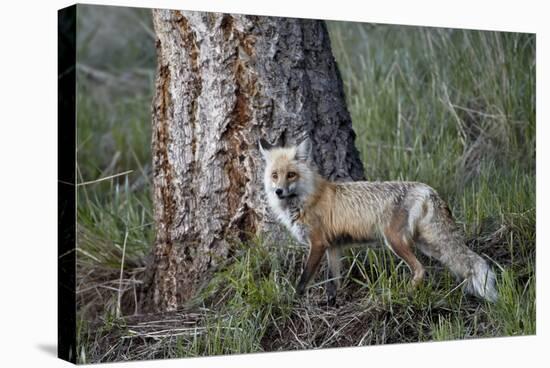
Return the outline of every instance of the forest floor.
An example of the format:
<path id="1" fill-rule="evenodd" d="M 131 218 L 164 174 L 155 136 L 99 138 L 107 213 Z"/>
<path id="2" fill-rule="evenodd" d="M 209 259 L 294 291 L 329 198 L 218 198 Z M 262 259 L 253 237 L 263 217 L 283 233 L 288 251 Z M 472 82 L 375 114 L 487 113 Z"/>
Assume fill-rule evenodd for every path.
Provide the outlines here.
<path id="1" fill-rule="evenodd" d="M 170 314 L 134 315 L 143 264 L 154 240 L 151 194 L 150 111 L 154 81 L 154 47 L 148 11 L 141 9 L 98 10 L 91 7 L 80 13 L 78 84 L 78 181 L 82 183 L 102 178 L 111 178 L 78 186 L 77 261 L 78 363 L 273 351 L 535 334 L 535 220 L 535 35 L 329 22 L 332 45 L 341 73 L 363 163 L 368 180 L 415 180 L 430 184 L 449 202 L 452 212 L 465 233 L 469 247 L 486 258 L 497 273 L 500 298 L 494 305 L 466 296 L 450 274 L 436 262 L 422 257 L 428 272 L 427 281 L 412 293 L 408 267 L 383 247 L 376 249 L 350 248 L 344 255 L 343 282 L 336 308 L 324 305 L 324 268 L 301 299 L 294 298 L 294 286 L 307 250 L 292 243 L 275 247 L 263 245 L 261 239 L 237 245 L 233 257 L 217 271 L 205 289 L 183 309 Z M 103 27 L 89 26 L 101 20 Z"/>

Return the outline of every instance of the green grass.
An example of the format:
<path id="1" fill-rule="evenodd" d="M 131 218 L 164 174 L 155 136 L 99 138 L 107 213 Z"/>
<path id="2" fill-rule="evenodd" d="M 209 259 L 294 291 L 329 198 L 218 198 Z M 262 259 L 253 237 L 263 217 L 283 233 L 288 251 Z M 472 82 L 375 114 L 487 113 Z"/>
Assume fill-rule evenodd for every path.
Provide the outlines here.
<path id="1" fill-rule="evenodd" d="M 307 250 L 292 243 L 271 249 L 258 240 L 237 246 L 234 256 L 215 274 L 207 287 L 181 313 L 169 316 L 133 317 L 135 292 L 144 258 L 154 240 L 150 174 L 150 109 L 154 79 L 141 69 L 154 68 L 142 60 L 135 61 L 136 55 L 154 54 L 154 43 L 142 42 L 143 50 L 107 51 L 107 58 L 117 58 L 116 64 L 103 60 L 94 64 L 89 45 L 80 56 L 94 66 L 113 65 L 112 75 L 139 68 L 144 87 L 140 89 L 100 85 L 84 73 L 79 73 L 78 100 L 78 173 L 81 183 L 131 170 L 129 174 L 78 187 L 78 343 L 79 362 L 209 355 L 341 346 L 348 346 L 535 334 L 535 307 L 535 39 L 533 35 L 330 22 L 329 27 L 334 53 L 339 65 L 363 163 L 369 180 L 415 180 L 430 183 L 450 204 L 453 214 L 465 231 L 469 247 L 489 258 L 498 275 L 499 301 L 493 306 L 464 295 L 450 274 L 436 262 L 423 258 L 429 272 L 425 283 L 413 292 L 409 287 L 410 274 L 406 265 L 385 249 L 352 248 L 344 255 L 343 281 L 338 308 L 324 308 L 324 266 L 303 300 L 294 298 L 294 286 Z M 129 47 L 140 45 L 134 38 Z M 92 35 L 86 44 L 93 44 Z"/>

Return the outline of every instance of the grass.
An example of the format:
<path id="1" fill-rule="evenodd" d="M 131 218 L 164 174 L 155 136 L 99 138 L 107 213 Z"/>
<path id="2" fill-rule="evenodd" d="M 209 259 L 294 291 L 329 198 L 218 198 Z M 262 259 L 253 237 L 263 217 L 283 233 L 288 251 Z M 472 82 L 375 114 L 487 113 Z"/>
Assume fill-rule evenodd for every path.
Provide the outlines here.
<path id="1" fill-rule="evenodd" d="M 85 67 L 78 70 L 78 173 L 80 182 L 95 180 L 128 171 L 132 173 L 78 187 L 78 361 L 84 363 L 134 359 L 180 357 L 342 346 L 352 346 L 532 334 L 536 333 L 535 318 L 535 39 L 533 35 L 329 22 L 333 50 L 343 77 L 347 101 L 357 135 L 357 143 L 369 180 L 418 180 L 432 185 L 449 203 L 472 249 L 488 258 L 498 274 L 500 300 L 493 306 L 464 295 L 449 273 L 436 262 L 423 258 L 429 273 L 425 283 L 413 293 L 407 285 L 410 278 L 407 266 L 385 249 L 351 248 L 344 256 L 344 276 L 337 309 L 323 306 L 325 265 L 303 299 L 294 299 L 294 286 L 307 250 L 292 243 L 269 249 L 260 239 L 239 245 L 234 255 L 215 275 L 206 288 L 182 310 L 169 315 L 135 316 L 135 301 L 145 258 L 154 240 L 150 179 L 150 108 L 153 88 L 154 44 L 150 39 L 150 21 L 145 10 L 120 10 L 113 19 L 141 20 L 125 28 L 124 23 L 112 22 L 119 36 L 131 38 L 124 48 L 106 43 L 103 59 L 97 49 L 105 35 L 81 32 L 84 42 L 78 57 Z M 83 13 L 91 25 L 95 16 L 105 22 L 100 10 L 87 9 Z M 107 71 L 116 82 L 103 82 L 101 71 Z"/>

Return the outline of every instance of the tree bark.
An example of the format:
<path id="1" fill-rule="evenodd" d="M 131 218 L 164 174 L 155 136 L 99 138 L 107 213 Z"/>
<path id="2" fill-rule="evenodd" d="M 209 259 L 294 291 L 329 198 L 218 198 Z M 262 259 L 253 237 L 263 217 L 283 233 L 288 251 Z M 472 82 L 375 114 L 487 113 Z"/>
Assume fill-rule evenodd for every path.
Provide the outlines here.
<path id="1" fill-rule="evenodd" d="M 144 310 L 166 311 L 175 310 L 192 297 L 204 282 L 208 272 L 230 256 L 234 245 L 258 234 L 274 235 L 270 239 L 282 239 L 276 234 L 285 234 L 268 212 L 263 193 L 263 163 L 257 144 L 259 138 L 290 145 L 308 134 L 314 145 L 314 159 L 322 175 L 334 180 L 357 180 L 363 178 L 363 167 L 354 144 L 355 136 L 345 102 L 342 83 L 330 46 L 329 36 L 324 21 L 165 10 L 153 10 L 158 60 L 156 90 L 153 106 L 153 194 L 156 229 L 156 239 L 144 286 Z"/>

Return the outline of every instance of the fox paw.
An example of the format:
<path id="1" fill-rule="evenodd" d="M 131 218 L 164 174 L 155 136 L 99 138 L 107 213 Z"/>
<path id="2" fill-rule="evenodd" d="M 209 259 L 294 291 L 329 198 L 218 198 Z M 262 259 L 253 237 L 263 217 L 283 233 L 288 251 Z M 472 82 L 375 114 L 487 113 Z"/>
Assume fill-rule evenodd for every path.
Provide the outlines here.
<path id="1" fill-rule="evenodd" d="M 336 307 L 336 297 L 331 297 L 327 296 L 327 297 L 324 301 L 320 301 L 318 305 L 322 307 Z"/>
<path id="2" fill-rule="evenodd" d="M 333 307 L 336 306 L 336 295 L 332 296 L 328 296 L 327 299 L 327 306 Z"/>

